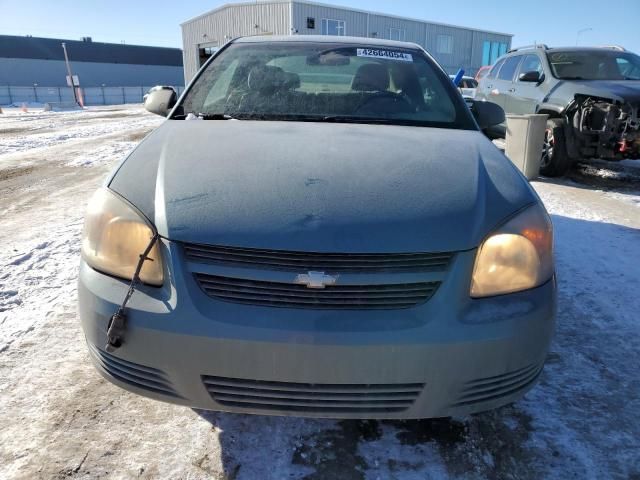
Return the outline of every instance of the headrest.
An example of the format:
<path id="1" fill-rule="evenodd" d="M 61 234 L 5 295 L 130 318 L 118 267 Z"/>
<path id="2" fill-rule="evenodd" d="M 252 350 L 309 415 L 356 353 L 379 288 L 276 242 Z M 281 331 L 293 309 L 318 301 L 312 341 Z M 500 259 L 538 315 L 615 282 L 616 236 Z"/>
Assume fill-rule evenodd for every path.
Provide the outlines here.
<path id="1" fill-rule="evenodd" d="M 294 73 L 286 72 L 279 67 L 262 65 L 251 69 L 248 76 L 248 86 L 250 90 L 262 92 L 271 92 L 279 90 L 289 90 L 298 88 L 300 85 L 300 79 L 298 75 Z"/>
<path id="2" fill-rule="evenodd" d="M 359 67 L 352 81 L 351 88 L 355 91 L 384 91 L 388 90 L 389 84 L 389 75 L 386 67 L 377 63 L 368 63 Z"/>

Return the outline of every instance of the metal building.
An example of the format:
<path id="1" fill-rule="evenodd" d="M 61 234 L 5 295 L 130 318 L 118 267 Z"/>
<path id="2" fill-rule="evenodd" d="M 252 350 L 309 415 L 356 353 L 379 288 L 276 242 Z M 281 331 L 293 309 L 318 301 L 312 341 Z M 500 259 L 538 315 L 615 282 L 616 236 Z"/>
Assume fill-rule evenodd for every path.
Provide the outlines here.
<path id="1" fill-rule="evenodd" d="M 339 35 L 382 38 L 412 42 L 419 44 L 432 54 L 449 73 L 454 73 L 462 66 L 468 74 L 474 74 L 480 66 L 490 64 L 510 48 L 513 35 L 445 24 L 300 0 L 269 0 L 260 2 L 227 4 L 187 21 L 182 24 L 184 71 L 186 82 L 190 80 L 204 62 L 215 50 L 234 37 L 253 35 L 302 35 L 306 34 Z"/>
<path id="2" fill-rule="evenodd" d="M 184 85 L 181 49 L 93 42 L 89 36 L 80 41 L 18 36 L 0 36 L 0 86 L 14 86 L 23 87 L 37 85 L 44 87 L 67 87 L 66 78 L 67 74 L 61 42 L 65 42 L 73 74 L 78 76 L 81 87 L 125 86 L 129 87 L 160 84 L 178 86 Z"/>

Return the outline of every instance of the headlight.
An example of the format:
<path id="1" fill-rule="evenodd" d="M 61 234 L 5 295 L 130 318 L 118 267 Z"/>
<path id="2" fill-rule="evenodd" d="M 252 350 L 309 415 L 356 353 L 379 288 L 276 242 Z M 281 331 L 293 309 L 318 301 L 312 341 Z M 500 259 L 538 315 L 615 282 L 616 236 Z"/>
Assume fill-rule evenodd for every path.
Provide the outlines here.
<path id="1" fill-rule="evenodd" d="M 85 261 L 93 268 L 99 271 L 129 280 L 132 279 L 141 254 L 144 252 L 154 234 L 152 227 L 134 208 L 110 190 L 106 188 L 100 188 L 92 197 L 89 204 L 85 220 L 82 243 L 82 255 Z M 145 283 L 158 286 L 163 284 L 163 269 L 160 251 L 156 242 L 148 255 L 149 260 L 145 261 L 140 273 L 140 280 Z"/>
<path id="2" fill-rule="evenodd" d="M 540 286 L 551 278 L 554 271 L 553 248 L 553 232 L 550 218 L 542 206 L 537 204 L 528 208 L 509 221 L 485 239 L 477 252 L 471 285 L 471 297 L 483 297 L 516 292 Z"/>

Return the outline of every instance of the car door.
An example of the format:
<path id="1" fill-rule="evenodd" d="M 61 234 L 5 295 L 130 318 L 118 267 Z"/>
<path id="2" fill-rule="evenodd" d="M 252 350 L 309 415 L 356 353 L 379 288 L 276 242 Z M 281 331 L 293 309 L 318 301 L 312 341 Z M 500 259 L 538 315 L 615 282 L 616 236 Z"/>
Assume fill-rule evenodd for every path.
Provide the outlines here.
<path id="1" fill-rule="evenodd" d="M 513 87 L 513 81 L 518 65 L 522 59 L 522 55 L 514 55 L 516 56 L 507 57 L 497 73 L 497 77 L 488 83 L 489 95 L 488 100 L 499 105 L 507 112 L 507 98 Z"/>
<path id="2" fill-rule="evenodd" d="M 496 81 L 497 74 L 504 62 L 504 59 L 500 59 L 493 67 L 492 66 L 489 72 L 485 77 L 481 79 L 480 84 L 477 91 L 477 99 L 484 100 L 494 102 L 494 97 L 493 93 L 494 88 L 494 84 Z"/>
<path id="3" fill-rule="evenodd" d="M 514 91 L 514 80 L 516 72 L 520 63 L 523 58 L 523 55 L 513 55 L 515 56 L 508 57 L 498 73 L 494 89 L 494 96 L 498 99 L 497 103 L 508 113 L 512 113 L 509 109 L 509 98 Z"/>
<path id="4" fill-rule="evenodd" d="M 544 75 L 544 70 L 540 58 L 535 54 L 526 54 L 521 62 L 511 89 L 507 98 L 506 111 L 517 114 L 531 114 L 536 113 L 538 106 L 542 101 L 546 93 L 544 81 L 540 83 L 530 82 L 524 82 L 520 80 L 520 76 L 525 73 L 533 71 L 537 71 L 540 75 Z"/>

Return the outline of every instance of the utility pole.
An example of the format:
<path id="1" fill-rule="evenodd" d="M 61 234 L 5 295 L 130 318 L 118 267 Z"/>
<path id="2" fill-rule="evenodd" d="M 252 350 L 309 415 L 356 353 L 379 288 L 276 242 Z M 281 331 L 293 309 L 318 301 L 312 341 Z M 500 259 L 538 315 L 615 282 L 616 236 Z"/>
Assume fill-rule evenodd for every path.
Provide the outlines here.
<path id="1" fill-rule="evenodd" d="M 76 91 L 76 87 L 73 80 L 73 77 L 69 61 L 65 42 L 62 42 L 62 46 L 64 53 L 66 67 L 69 79 L 72 87 L 72 91 L 74 96 L 75 103 L 78 104 L 78 101 Z"/>
<path id="2" fill-rule="evenodd" d="M 576 46 L 578 46 L 579 41 L 581 34 L 588 32 L 593 30 L 593 28 L 589 27 L 588 28 L 584 28 L 577 31 L 576 38 Z"/>

